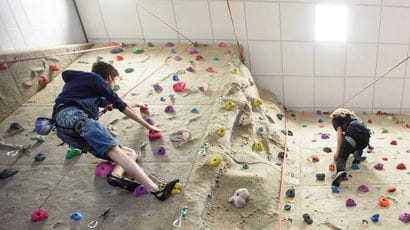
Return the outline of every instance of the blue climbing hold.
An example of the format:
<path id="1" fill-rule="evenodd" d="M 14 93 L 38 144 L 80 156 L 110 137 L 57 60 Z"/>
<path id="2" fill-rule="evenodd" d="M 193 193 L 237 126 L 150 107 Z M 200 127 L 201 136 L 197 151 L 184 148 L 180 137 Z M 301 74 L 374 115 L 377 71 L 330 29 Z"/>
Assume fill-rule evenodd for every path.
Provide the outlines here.
<path id="1" fill-rule="evenodd" d="M 172 81 L 179 81 L 179 77 L 177 75 L 173 75 L 172 79 L 174 80 Z"/>
<path id="2" fill-rule="evenodd" d="M 360 167 L 359 164 L 355 163 L 354 162 L 351 166 L 351 169 L 357 170 L 361 168 Z"/>
<path id="3" fill-rule="evenodd" d="M 192 108 L 191 111 L 193 113 L 199 113 L 199 110 L 196 108 Z"/>
<path id="4" fill-rule="evenodd" d="M 318 121 L 319 123 L 323 123 L 324 122 L 323 119 L 319 119 Z"/>
<path id="5" fill-rule="evenodd" d="M 375 215 L 372 215 L 370 219 L 371 219 L 372 222 L 378 222 L 379 220 L 379 216 L 381 215 L 377 214 L 373 214 Z"/>
<path id="6" fill-rule="evenodd" d="M 165 101 L 167 99 L 163 97 L 160 98 L 161 101 Z"/>
<path id="7" fill-rule="evenodd" d="M 170 51 L 172 53 L 176 53 L 175 49 L 171 48 Z"/>
<path id="8" fill-rule="evenodd" d="M 217 57 L 214 57 L 213 60 L 215 61 L 219 61 L 221 59 Z"/>
<path id="9" fill-rule="evenodd" d="M 82 214 L 79 212 L 72 212 L 70 216 L 70 218 L 76 221 L 83 219 L 82 218 Z"/>
<path id="10" fill-rule="evenodd" d="M 335 193 L 340 193 L 340 191 L 339 187 L 332 185 L 332 192 Z"/>

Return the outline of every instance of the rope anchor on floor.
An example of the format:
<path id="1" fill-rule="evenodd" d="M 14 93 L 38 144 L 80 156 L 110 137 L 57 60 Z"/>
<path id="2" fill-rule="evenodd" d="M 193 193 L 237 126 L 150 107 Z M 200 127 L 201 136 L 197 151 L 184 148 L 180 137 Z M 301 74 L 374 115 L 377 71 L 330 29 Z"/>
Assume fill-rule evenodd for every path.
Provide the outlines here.
<path id="1" fill-rule="evenodd" d="M 182 222 L 182 218 L 186 215 L 188 207 L 186 206 L 184 206 L 180 212 L 180 216 L 173 222 L 173 226 L 176 227 L 181 227 Z"/>

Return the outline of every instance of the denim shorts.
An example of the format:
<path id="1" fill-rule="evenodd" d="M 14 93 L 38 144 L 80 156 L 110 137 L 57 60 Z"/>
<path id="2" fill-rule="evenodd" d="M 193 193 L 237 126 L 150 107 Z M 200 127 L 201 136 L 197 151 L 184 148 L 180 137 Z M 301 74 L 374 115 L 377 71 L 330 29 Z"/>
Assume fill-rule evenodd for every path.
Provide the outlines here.
<path id="1" fill-rule="evenodd" d="M 64 142 L 71 146 L 91 153 L 97 157 L 105 160 L 112 161 L 106 154 L 107 150 L 114 146 L 122 147 L 112 136 L 103 124 L 96 120 L 92 119 L 85 120 L 85 122 L 81 130 L 80 134 L 76 133 L 73 129 L 65 128 L 57 126 L 57 136 Z M 78 120 L 78 121 L 82 119 L 85 113 L 76 107 L 72 106 L 64 109 L 57 114 L 56 120 L 57 124 L 69 124 L 73 123 L 72 121 Z M 68 119 L 71 121 L 63 121 L 64 117 L 59 114 L 62 113 L 71 114 L 73 115 Z M 65 111 L 70 110 L 72 111 Z"/>

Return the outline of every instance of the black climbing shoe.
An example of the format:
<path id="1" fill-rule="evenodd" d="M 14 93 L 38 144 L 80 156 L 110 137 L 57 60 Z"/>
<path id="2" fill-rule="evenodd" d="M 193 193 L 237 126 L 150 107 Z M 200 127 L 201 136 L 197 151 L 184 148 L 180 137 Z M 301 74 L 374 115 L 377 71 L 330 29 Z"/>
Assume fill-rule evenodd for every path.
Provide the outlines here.
<path id="1" fill-rule="evenodd" d="M 339 171 L 336 175 L 336 176 L 333 181 L 332 184 L 334 186 L 339 187 L 340 184 L 344 177 L 346 177 L 346 175 L 347 175 L 345 171 Z"/>
<path id="2" fill-rule="evenodd" d="M 166 200 L 171 194 L 171 192 L 173 188 L 179 181 L 179 179 L 176 179 L 164 185 L 160 185 L 159 188 L 160 190 L 156 192 L 151 192 L 156 198 L 162 201 Z"/>
<path id="3" fill-rule="evenodd" d="M 122 188 L 131 192 L 133 192 L 140 184 L 137 183 L 133 181 L 129 180 L 125 178 L 121 178 L 114 176 L 110 174 L 107 178 L 107 182 L 111 185 L 113 186 Z"/>

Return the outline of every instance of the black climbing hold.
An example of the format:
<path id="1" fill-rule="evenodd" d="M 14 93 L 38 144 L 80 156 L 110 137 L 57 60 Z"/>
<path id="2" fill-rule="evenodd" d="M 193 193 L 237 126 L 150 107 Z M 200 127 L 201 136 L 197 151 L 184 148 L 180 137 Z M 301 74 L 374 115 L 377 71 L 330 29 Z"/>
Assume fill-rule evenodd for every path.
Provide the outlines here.
<path id="1" fill-rule="evenodd" d="M 327 153 L 328 153 L 332 152 L 331 148 L 327 147 L 326 147 L 322 149 L 324 150 L 323 151 Z"/>
<path id="2" fill-rule="evenodd" d="M 296 117 L 296 114 L 295 113 L 291 113 L 290 116 L 292 117 Z"/>
<path id="3" fill-rule="evenodd" d="M 305 223 L 309 225 L 313 223 L 313 221 L 310 216 L 309 214 L 305 213 L 304 215 L 303 213 L 303 218 L 305 222 Z"/>
<path id="4" fill-rule="evenodd" d="M 154 47 L 155 46 L 152 42 L 148 42 L 148 47 Z"/>
<path id="5" fill-rule="evenodd" d="M 296 197 L 295 196 L 295 189 L 291 188 L 286 191 L 286 196 L 290 198 Z"/>
<path id="6" fill-rule="evenodd" d="M 39 153 L 34 156 L 34 160 L 37 162 L 40 162 L 46 159 L 46 155 L 42 153 Z"/>
<path id="7" fill-rule="evenodd" d="M 23 126 L 19 123 L 11 123 L 9 129 L 12 130 L 22 130 L 23 128 Z"/>
<path id="8" fill-rule="evenodd" d="M 281 119 L 285 116 L 282 114 L 278 114 L 276 115 L 279 120 L 283 120 Z"/>
<path id="9" fill-rule="evenodd" d="M 4 169 L 4 170 L 0 172 L 0 180 L 2 180 L 14 175 L 14 174 L 18 173 L 18 170 L 11 168 L 7 168 L 9 169 Z"/>
<path id="10" fill-rule="evenodd" d="M 293 132 L 289 130 L 288 131 L 288 136 L 293 136 Z M 286 131 L 285 130 L 281 130 L 281 132 L 285 135 L 286 135 Z"/>
<path id="11" fill-rule="evenodd" d="M 278 158 L 283 159 L 284 157 L 284 152 L 279 152 L 278 154 Z M 286 153 L 286 158 L 288 156 Z"/>
<path id="12" fill-rule="evenodd" d="M 114 54 L 123 52 L 124 50 L 120 48 L 116 47 L 115 47 L 111 49 L 110 52 L 110 53 Z"/>
<path id="13" fill-rule="evenodd" d="M 317 173 L 316 176 L 317 180 L 322 181 L 326 180 L 325 179 L 325 174 L 323 173 Z"/>

